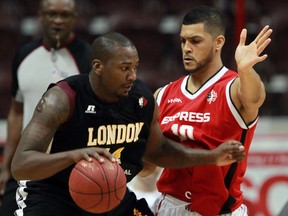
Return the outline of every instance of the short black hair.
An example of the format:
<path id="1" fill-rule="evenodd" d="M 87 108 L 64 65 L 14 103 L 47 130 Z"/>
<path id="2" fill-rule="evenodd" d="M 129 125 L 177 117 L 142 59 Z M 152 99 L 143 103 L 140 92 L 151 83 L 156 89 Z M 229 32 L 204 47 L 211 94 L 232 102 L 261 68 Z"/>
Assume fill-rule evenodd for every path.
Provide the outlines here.
<path id="1" fill-rule="evenodd" d="M 221 15 L 215 8 L 208 6 L 200 6 L 194 8 L 187 12 L 183 19 L 183 25 L 189 25 L 194 24 L 203 23 L 205 28 L 210 34 L 214 36 L 223 35 L 225 34 L 225 25 L 223 19 Z"/>
<path id="2" fill-rule="evenodd" d="M 92 59 L 98 59 L 104 62 L 106 62 L 115 51 L 116 47 L 132 47 L 136 49 L 135 46 L 131 40 L 122 34 L 117 32 L 110 32 L 102 35 L 98 37 L 93 41 L 92 46 Z"/>

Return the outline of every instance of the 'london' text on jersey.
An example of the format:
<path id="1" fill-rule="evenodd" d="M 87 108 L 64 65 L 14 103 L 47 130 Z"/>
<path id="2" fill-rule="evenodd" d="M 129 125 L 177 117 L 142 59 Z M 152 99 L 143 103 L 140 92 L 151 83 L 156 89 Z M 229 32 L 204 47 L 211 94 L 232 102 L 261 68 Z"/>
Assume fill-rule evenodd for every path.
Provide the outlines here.
<path id="1" fill-rule="evenodd" d="M 136 123 L 132 123 L 125 125 L 124 124 L 118 125 L 104 125 L 100 126 L 95 134 L 97 138 L 94 137 L 94 127 L 88 128 L 88 139 L 87 146 L 107 145 L 118 144 L 135 142 L 139 139 L 139 135 L 144 124 L 143 122 L 138 122 Z"/>

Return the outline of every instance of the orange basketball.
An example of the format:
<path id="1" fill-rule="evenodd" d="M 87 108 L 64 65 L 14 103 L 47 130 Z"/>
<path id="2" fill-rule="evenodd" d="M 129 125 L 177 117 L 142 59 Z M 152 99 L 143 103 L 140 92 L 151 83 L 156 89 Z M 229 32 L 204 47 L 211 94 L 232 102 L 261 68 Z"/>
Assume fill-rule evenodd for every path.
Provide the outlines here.
<path id="1" fill-rule="evenodd" d="M 123 170 L 120 165 L 116 162 L 112 162 L 108 159 L 104 157 L 104 161 L 105 162 L 101 163 L 93 157 L 93 162 L 89 162 L 83 159 L 76 164 L 72 171 L 70 175 L 69 182 L 69 189 L 71 196 L 76 204 L 81 208 L 89 212 L 94 213 L 102 213 L 107 212 L 113 209 L 119 205 L 125 194 L 126 190 L 126 177 Z"/>

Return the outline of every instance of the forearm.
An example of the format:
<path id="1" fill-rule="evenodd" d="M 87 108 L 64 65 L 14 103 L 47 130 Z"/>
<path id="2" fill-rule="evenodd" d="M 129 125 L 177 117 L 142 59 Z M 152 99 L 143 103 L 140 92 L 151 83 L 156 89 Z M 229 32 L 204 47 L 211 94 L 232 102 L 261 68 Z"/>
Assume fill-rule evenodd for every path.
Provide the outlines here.
<path id="1" fill-rule="evenodd" d="M 3 159 L 2 168 L 1 166 L 2 171 L 6 171 L 10 173 L 11 173 L 11 163 L 15 150 L 17 147 L 17 145 L 12 145 L 12 143 L 11 142 L 7 142 L 5 145 L 3 153 Z"/>
<path id="2" fill-rule="evenodd" d="M 258 74 L 254 71 L 253 67 L 258 63 L 263 61 L 269 56 L 266 54 L 261 55 L 264 50 L 268 45 L 271 41 L 270 36 L 272 31 L 267 24 L 251 43 L 246 45 L 247 33 L 246 28 L 241 31 L 239 43 L 235 52 L 235 59 L 240 80 L 237 90 L 237 93 L 242 105 L 244 106 L 245 111 L 251 112 L 255 112 L 263 103 L 265 98 L 265 89 L 263 84 Z"/>
<path id="3" fill-rule="evenodd" d="M 151 154 L 147 159 L 148 161 L 155 164 L 156 165 L 161 167 L 178 168 L 182 168 L 201 165 L 215 164 L 216 163 L 216 159 L 212 152 L 214 151 L 212 150 L 196 149 L 189 148 L 182 145 L 171 140 L 164 139 L 160 149 L 151 156 Z"/>
<path id="4" fill-rule="evenodd" d="M 52 154 L 48 154 L 30 150 L 31 151 L 26 151 L 17 156 L 13 158 L 11 167 L 13 177 L 17 180 L 38 180 L 42 179 L 47 178 L 59 172 L 75 163 L 72 157 L 72 151 L 68 151 L 59 153 Z M 20 162 L 17 161 L 22 161 Z"/>
<path id="5" fill-rule="evenodd" d="M 22 125 L 23 117 L 22 112 L 21 114 L 17 114 L 14 112 L 10 112 L 7 119 L 7 141 L 4 148 L 3 156 L 3 160 L 2 169 L 4 169 L 10 172 L 11 164 L 12 159 L 18 145 L 20 138 L 22 129 Z"/>
<path id="6" fill-rule="evenodd" d="M 256 73 L 254 69 L 252 69 L 248 71 L 238 71 L 240 81 L 239 83 L 238 94 L 241 101 L 244 107 L 249 108 L 249 105 L 253 106 L 256 105 L 260 107 L 264 101 L 266 95 L 265 92 L 265 88 L 263 83 L 260 78 L 260 76 Z"/>
<path id="7" fill-rule="evenodd" d="M 155 172 L 155 171 L 158 167 L 153 164 L 145 162 L 144 161 L 144 165 L 142 170 L 141 171 L 138 175 L 138 176 L 142 177 L 146 177 L 150 175 Z"/>

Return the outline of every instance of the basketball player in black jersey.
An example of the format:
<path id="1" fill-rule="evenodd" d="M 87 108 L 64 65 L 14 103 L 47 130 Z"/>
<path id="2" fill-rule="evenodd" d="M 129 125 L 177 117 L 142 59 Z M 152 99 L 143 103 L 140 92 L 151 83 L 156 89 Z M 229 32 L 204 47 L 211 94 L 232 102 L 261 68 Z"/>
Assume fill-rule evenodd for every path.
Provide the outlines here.
<path id="1" fill-rule="evenodd" d="M 71 169 L 82 158 L 90 161 L 93 156 L 101 162 L 103 156 L 115 162 L 119 159 L 129 181 L 143 169 L 143 161 L 163 167 L 170 167 L 177 168 L 207 164 L 224 165 L 243 160 L 244 156 L 244 149 L 239 142 L 229 141 L 224 143 L 216 149 L 210 151 L 191 149 L 174 143 L 164 138 L 158 124 L 158 109 L 152 93 L 137 77 L 137 68 L 139 64 L 139 59 L 136 47 L 128 38 L 118 33 L 107 33 L 97 38 L 92 45 L 92 69 L 90 74 L 76 75 L 51 85 L 36 107 L 32 119 L 24 131 L 12 161 L 12 174 L 20 182 L 18 192 L 20 197 L 18 202 L 19 208 L 14 215 L 35 216 L 62 216 L 99 215 L 85 212 L 77 207 L 70 196 L 68 188 L 68 180 Z M 144 199 L 138 201 L 133 192 L 128 189 L 121 204 L 110 212 L 100 215 L 111 216 L 153 215 Z M 28 178 L 32 181 L 20 181 Z"/>

